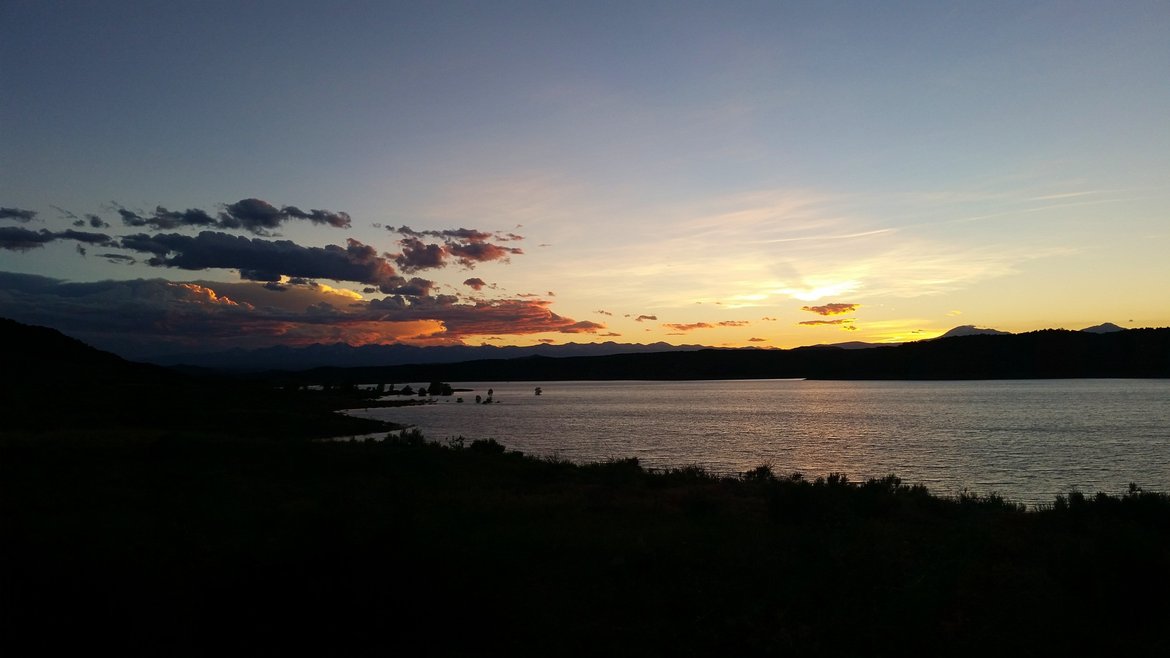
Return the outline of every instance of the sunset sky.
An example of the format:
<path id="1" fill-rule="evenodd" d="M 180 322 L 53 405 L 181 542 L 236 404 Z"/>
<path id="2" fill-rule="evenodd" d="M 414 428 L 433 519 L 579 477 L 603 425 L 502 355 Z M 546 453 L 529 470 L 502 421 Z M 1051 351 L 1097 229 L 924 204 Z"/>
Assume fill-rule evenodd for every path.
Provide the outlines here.
<path id="1" fill-rule="evenodd" d="M 1170 2 L 341 2 L 67 2 L 3 0 L 0 14 L 0 316 L 52 327 L 123 354 L 323 342 L 501 345 L 599 341 L 781 347 L 849 341 L 894 342 L 930 337 L 966 323 L 1014 332 L 1113 322 L 1125 327 L 1170 326 Z"/>

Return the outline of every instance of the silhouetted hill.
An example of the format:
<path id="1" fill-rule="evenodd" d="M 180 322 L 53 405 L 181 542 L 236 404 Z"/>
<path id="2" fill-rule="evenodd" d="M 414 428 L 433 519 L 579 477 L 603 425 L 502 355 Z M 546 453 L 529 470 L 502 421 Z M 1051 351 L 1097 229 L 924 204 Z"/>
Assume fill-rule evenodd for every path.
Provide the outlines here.
<path id="1" fill-rule="evenodd" d="M 1064 330 L 1048 330 L 1019 334 L 961 336 L 859 350 L 824 347 L 786 350 L 708 349 L 686 352 L 631 354 L 590 357 L 479 360 L 450 364 L 405 365 L 381 368 L 321 368 L 299 373 L 269 373 L 269 377 L 299 382 L 401 382 L 439 379 L 445 381 L 658 380 L 771 378 L 856 379 L 1001 379 L 1101 377 L 1170 377 L 1170 327 L 1098 334 Z"/>
<path id="2" fill-rule="evenodd" d="M 0 317 L 0 367 L 4 374 L 0 381 L 0 386 L 17 388 L 26 387 L 33 383 L 59 385 L 62 390 L 78 390 L 87 387 L 120 383 L 175 380 L 175 374 L 161 367 L 127 361 L 116 355 L 96 349 L 50 328 L 27 325 Z"/>
<path id="3" fill-rule="evenodd" d="M 259 437 L 325 436 L 376 431 L 385 426 L 331 413 L 332 409 L 350 405 L 338 404 L 344 393 L 308 395 L 274 390 L 270 387 L 216 377 L 192 377 L 158 366 L 131 362 L 89 346 L 52 329 L 27 325 L 0 317 L 0 413 L 5 429 L 45 432 L 67 429 L 82 431 L 113 429 L 158 432 L 198 430 L 211 431 L 227 436 L 244 435 Z"/>
<path id="4" fill-rule="evenodd" d="M 1121 331 L 1125 331 L 1125 328 L 1109 322 L 1081 329 L 1081 331 L 1091 333 L 1108 333 Z"/>
<path id="5" fill-rule="evenodd" d="M 990 328 L 981 328 L 974 325 L 962 325 L 953 328 L 936 338 L 946 338 L 977 335 L 1006 335 L 1010 333 Z"/>

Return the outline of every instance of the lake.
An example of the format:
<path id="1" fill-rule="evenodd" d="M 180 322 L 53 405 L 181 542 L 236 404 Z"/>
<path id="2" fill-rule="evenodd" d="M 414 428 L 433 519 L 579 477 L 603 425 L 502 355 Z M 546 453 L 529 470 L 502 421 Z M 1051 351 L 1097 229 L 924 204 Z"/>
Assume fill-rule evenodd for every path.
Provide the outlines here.
<path id="1" fill-rule="evenodd" d="M 1170 380 L 1093 380 L 929 381 L 807 381 L 803 380 L 514 382 L 452 383 L 458 388 L 474 388 L 459 405 L 453 396 L 425 406 L 355 410 L 353 414 L 417 426 L 429 440 L 493 438 L 514 450 L 584 462 L 633 457 L 651 469 L 699 465 L 715 473 L 732 474 L 769 463 L 778 475 L 799 471 L 810 477 L 841 471 L 854 480 L 894 473 L 906 482 L 926 484 L 934 494 L 955 495 L 965 488 L 980 494 L 995 492 L 1020 503 L 1050 503 L 1057 494 L 1071 491 L 1121 493 L 1131 481 L 1149 490 L 1170 491 Z M 497 405 L 474 404 L 475 395 L 485 396 L 492 388 Z"/>

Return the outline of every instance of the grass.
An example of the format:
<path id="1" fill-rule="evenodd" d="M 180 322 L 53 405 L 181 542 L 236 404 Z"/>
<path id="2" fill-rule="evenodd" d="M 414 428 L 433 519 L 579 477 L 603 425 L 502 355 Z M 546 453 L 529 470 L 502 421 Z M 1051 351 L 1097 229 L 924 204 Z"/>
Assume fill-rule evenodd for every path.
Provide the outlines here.
<path id="1" fill-rule="evenodd" d="M 737 477 L 716 477 L 696 467 L 650 472 L 633 459 L 583 465 L 525 456 L 490 440 L 432 443 L 412 430 L 384 441 L 347 443 L 229 438 L 210 432 L 107 431 L 7 435 L 0 443 L 4 646 L 18 654 L 60 652 L 78 644 L 147 654 L 272 653 L 475 655 L 502 652 L 549 655 L 777 655 L 799 650 L 873 654 L 1165 650 L 1166 598 L 1138 603 L 1170 586 L 1170 499 L 1135 487 L 1120 496 L 1070 494 L 1035 512 L 994 496 L 936 497 L 893 476 L 854 483 L 838 473 L 810 479 L 798 474 L 777 476 L 767 464 Z"/>

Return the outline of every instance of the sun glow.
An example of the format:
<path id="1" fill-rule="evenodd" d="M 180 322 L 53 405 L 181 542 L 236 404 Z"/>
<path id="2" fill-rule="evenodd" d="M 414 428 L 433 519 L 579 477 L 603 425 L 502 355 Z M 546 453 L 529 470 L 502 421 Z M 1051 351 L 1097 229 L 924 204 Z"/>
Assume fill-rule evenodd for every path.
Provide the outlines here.
<path id="1" fill-rule="evenodd" d="M 842 282 L 821 285 L 805 288 L 786 288 L 775 290 L 776 294 L 782 294 L 803 301 L 813 302 L 829 297 L 839 296 L 856 290 L 860 287 L 857 281 L 850 280 Z"/>

